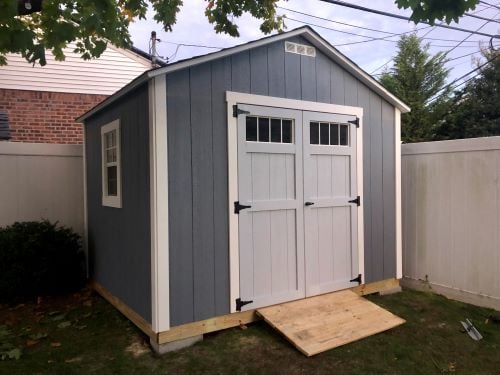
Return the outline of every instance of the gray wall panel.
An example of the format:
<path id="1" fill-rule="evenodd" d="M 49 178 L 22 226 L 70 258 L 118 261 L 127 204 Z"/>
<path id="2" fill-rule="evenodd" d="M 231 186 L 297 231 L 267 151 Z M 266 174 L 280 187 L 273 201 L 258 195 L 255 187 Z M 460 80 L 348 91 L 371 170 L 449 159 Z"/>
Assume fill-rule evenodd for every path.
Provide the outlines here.
<path id="1" fill-rule="evenodd" d="M 308 101 L 316 101 L 317 84 L 316 83 L 316 59 L 312 57 L 308 56 L 300 56 L 301 86 L 301 99 Z"/>
<path id="2" fill-rule="evenodd" d="M 234 91 L 247 93 L 250 92 L 250 62 L 249 51 L 245 51 L 235 55 L 231 56 L 232 62 L 232 90 Z"/>
<path id="3" fill-rule="evenodd" d="M 269 95 L 277 97 L 285 97 L 285 58 L 284 45 L 280 43 L 275 43 L 268 46 L 268 67 L 269 89 Z"/>
<path id="4" fill-rule="evenodd" d="M 190 78 L 191 106 L 192 176 L 193 192 L 192 198 L 193 202 L 193 265 L 194 287 L 194 314 L 195 320 L 202 320 L 215 315 L 215 298 L 214 281 L 215 277 L 214 260 L 214 241 L 213 202 L 214 191 L 213 180 L 213 156 L 212 125 L 211 64 L 203 64 L 191 68 Z"/>
<path id="5" fill-rule="evenodd" d="M 85 124 L 87 156 L 87 192 L 89 248 L 89 268 L 91 277 L 143 317 L 146 321 L 151 322 L 150 223 L 149 161 L 148 85 L 143 85 L 115 103 L 88 119 Z M 102 207 L 101 136 L 101 126 L 120 118 L 122 189 L 122 208 Z"/>
<path id="6" fill-rule="evenodd" d="M 169 240 L 170 306 L 171 324 L 176 325 L 189 322 L 194 320 L 194 305 L 193 286 L 194 282 L 193 265 L 193 225 L 192 206 L 193 202 L 191 146 L 190 95 L 190 77 L 189 70 L 183 70 L 167 76 L 167 105 L 169 192 L 169 214 L 170 236 Z"/>
<path id="7" fill-rule="evenodd" d="M 383 218 L 384 223 L 383 234 L 383 278 L 394 277 L 394 270 L 396 269 L 395 246 L 396 248 L 395 215 L 390 213 L 395 213 L 395 168 L 390 168 L 387 166 L 395 166 L 395 156 L 394 109 L 387 101 L 382 100 L 382 135 L 384 146 L 382 150 L 383 180 L 383 205 L 384 209 Z"/>
<path id="8" fill-rule="evenodd" d="M 393 228 L 395 219 L 394 202 L 394 123 L 389 117 L 390 107 L 379 97 L 318 51 L 315 59 L 285 52 L 283 41 L 250 51 L 239 53 L 232 56 L 167 75 L 168 109 L 170 222 L 171 326 L 229 313 L 229 292 L 227 170 L 227 118 L 225 96 L 227 90 L 290 98 L 360 106 L 364 108 L 364 189 L 365 257 L 366 281 L 373 281 L 395 276 Z M 291 38 L 294 42 L 308 44 L 303 38 Z"/>
<path id="9" fill-rule="evenodd" d="M 214 213 L 213 217 L 214 233 L 214 252 L 215 259 L 214 263 L 215 275 L 215 310 L 216 315 L 221 315 L 226 314 L 229 310 L 229 254 L 228 250 L 229 246 L 228 241 L 229 236 L 228 231 L 228 200 L 227 196 L 228 192 L 227 163 L 227 119 L 225 97 L 225 92 L 231 89 L 231 60 L 228 58 L 212 62 L 212 94 L 213 154 L 213 174 L 214 192 L 213 207 Z"/>
<path id="10" fill-rule="evenodd" d="M 316 75 L 316 88 L 317 94 L 316 94 L 318 102 L 330 103 L 331 99 L 331 79 L 330 81 L 331 67 L 332 63 L 326 56 L 322 54 L 317 54 L 315 61 L 316 67 L 315 71 Z"/>
<path id="11" fill-rule="evenodd" d="M 257 48 L 250 51 L 250 69 L 251 71 L 250 78 L 251 93 L 261 95 L 269 95 L 269 85 L 267 53 L 267 46 L 262 46 L 264 47 Z"/>

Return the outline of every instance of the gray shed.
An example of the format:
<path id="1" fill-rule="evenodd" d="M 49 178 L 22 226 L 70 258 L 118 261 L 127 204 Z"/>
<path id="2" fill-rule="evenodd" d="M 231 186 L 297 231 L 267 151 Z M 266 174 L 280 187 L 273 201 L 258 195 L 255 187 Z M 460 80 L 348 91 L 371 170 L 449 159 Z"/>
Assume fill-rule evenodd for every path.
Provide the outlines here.
<path id="1" fill-rule="evenodd" d="M 401 237 L 400 114 L 410 109 L 314 31 L 305 27 L 148 71 L 81 117 L 85 129 L 86 227 L 90 275 L 97 290 L 151 337 L 152 346 L 169 343 L 175 347 L 192 342 L 205 333 L 253 321 L 255 308 L 350 288 L 362 294 L 397 287 L 402 274 Z"/>

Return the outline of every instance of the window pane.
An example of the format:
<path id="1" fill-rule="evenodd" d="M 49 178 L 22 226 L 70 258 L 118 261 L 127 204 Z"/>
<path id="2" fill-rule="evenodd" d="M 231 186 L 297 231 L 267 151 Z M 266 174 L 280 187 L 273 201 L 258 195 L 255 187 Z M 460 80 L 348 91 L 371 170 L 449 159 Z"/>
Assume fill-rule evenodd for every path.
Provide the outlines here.
<path id="1" fill-rule="evenodd" d="M 114 147 L 116 143 L 116 137 L 115 135 L 116 131 L 114 130 L 109 132 L 108 131 L 105 135 L 106 141 L 106 148 Z"/>
<path id="2" fill-rule="evenodd" d="M 320 126 L 320 144 L 323 145 L 329 145 L 329 124 L 327 123 L 321 123 Z"/>
<path id="3" fill-rule="evenodd" d="M 340 145 L 348 145 L 348 125 L 345 125 L 341 124 L 340 127 Z"/>
<path id="4" fill-rule="evenodd" d="M 310 144 L 319 144 L 319 124 L 316 122 L 311 122 L 310 125 Z"/>
<path id="5" fill-rule="evenodd" d="M 258 123 L 259 128 L 258 131 L 259 136 L 258 137 L 259 142 L 269 142 L 269 118 L 259 118 Z"/>
<path id="6" fill-rule="evenodd" d="M 247 116 L 246 119 L 246 140 L 249 141 L 257 141 L 257 118 L 255 117 Z"/>
<path id="7" fill-rule="evenodd" d="M 287 120 L 283 119 L 282 122 L 282 142 L 285 143 L 292 143 L 292 120 Z"/>
<path id="8" fill-rule="evenodd" d="M 281 120 L 279 119 L 271 119 L 271 142 L 281 142 Z"/>
<path id="9" fill-rule="evenodd" d="M 106 160 L 108 163 L 112 162 L 116 162 L 116 148 L 111 148 L 113 149 L 108 149 L 106 152 Z"/>
<path id="10" fill-rule="evenodd" d="M 117 168 L 116 166 L 112 166 L 107 168 L 107 192 L 109 196 L 117 196 Z"/>
<path id="11" fill-rule="evenodd" d="M 333 145 L 338 145 L 339 143 L 339 125 L 337 124 L 330 124 L 330 144 Z"/>

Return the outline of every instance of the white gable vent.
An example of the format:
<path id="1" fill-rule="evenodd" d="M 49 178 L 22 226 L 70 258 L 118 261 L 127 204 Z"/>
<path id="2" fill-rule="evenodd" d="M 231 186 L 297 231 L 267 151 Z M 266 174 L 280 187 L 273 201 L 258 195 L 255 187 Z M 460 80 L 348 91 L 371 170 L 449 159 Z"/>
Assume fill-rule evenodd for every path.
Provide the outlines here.
<path id="1" fill-rule="evenodd" d="M 285 44 L 285 51 L 289 53 L 293 53 L 306 56 L 315 57 L 316 55 L 316 50 L 314 47 L 300 44 L 286 41 Z"/>

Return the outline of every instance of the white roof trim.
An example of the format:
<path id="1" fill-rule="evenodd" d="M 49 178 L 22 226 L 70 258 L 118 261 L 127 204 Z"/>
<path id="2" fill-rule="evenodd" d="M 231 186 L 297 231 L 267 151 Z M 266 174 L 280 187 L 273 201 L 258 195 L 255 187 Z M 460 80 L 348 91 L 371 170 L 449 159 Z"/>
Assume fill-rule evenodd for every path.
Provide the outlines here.
<path id="1" fill-rule="evenodd" d="M 320 50 L 372 90 L 378 94 L 391 104 L 397 108 L 403 113 L 410 112 L 410 107 L 391 93 L 372 77 L 344 55 L 337 50 L 318 34 L 310 28 L 306 26 L 291 31 L 275 35 L 241 45 L 229 48 L 210 54 L 192 58 L 146 72 L 128 85 L 77 119 L 78 122 L 82 122 L 87 118 L 124 95 L 145 81 L 156 76 L 172 72 L 192 66 L 208 62 L 235 54 L 241 52 L 295 36 L 302 36 Z"/>

